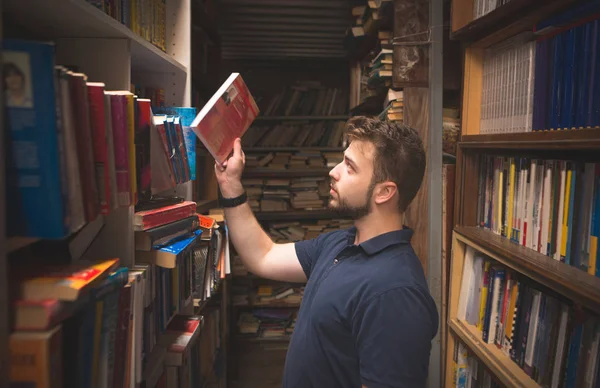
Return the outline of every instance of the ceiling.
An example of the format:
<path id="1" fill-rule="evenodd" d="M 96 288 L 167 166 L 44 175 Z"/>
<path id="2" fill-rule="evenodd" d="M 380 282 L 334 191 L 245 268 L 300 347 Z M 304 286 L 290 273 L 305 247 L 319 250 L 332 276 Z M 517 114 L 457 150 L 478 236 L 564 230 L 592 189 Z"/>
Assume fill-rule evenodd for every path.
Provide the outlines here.
<path id="1" fill-rule="evenodd" d="M 351 5 L 348 0 L 218 0 L 218 32 L 220 36 L 222 57 L 226 60 L 247 59 L 274 59 L 341 58 L 347 55 L 344 45 L 344 39 L 347 29 L 351 24 Z"/>

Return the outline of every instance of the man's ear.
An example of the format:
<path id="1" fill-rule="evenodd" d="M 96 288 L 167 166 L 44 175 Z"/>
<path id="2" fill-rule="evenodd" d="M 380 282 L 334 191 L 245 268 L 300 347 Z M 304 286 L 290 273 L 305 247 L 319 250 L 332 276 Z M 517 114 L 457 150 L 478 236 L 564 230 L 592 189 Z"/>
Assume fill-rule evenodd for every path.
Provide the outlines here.
<path id="1" fill-rule="evenodd" d="M 374 199 L 376 204 L 382 204 L 387 202 L 391 200 L 397 192 L 397 187 L 395 183 L 390 181 L 386 181 L 378 184 L 377 185 L 374 192 Z"/>

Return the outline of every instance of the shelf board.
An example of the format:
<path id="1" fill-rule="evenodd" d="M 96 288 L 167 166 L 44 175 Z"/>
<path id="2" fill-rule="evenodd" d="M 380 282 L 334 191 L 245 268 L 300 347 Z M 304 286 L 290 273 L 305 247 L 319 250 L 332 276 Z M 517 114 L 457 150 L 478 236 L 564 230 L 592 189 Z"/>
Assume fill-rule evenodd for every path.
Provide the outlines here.
<path id="1" fill-rule="evenodd" d="M 476 327 L 469 325 L 452 318 L 449 322 L 449 327 L 467 346 L 490 370 L 503 384 L 509 387 L 522 388 L 539 388 L 540 386 L 494 344 L 486 344 L 481 339 L 481 334 Z"/>
<path id="2" fill-rule="evenodd" d="M 342 152 L 346 149 L 342 147 L 249 147 L 244 149 L 244 153 L 257 152 L 305 152 L 309 151 L 332 152 Z"/>
<path id="3" fill-rule="evenodd" d="M 524 31 L 531 30 L 536 23 L 549 17 L 553 14 L 563 9 L 576 0 L 548 0 L 544 2 L 540 2 L 536 0 L 512 0 L 483 16 L 474 20 L 450 34 L 451 39 L 469 43 L 475 42 L 482 47 L 486 47 L 495 43 L 499 42 Z M 519 14 L 519 18 L 514 16 Z"/>
<path id="4" fill-rule="evenodd" d="M 300 169 L 293 169 L 283 170 L 279 169 L 257 168 L 247 168 L 243 173 L 243 178 L 260 177 L 292 178 L 295 177 L 319 177 L 328 176 L 330 169 L 324 168 Z"/>
<path id="5" fill-rule="evenodd" d="M 348 120 L 350 116 L 346 115 L 334 115 L 330 116 L 257 116 L 254 121 L 300 121 L 309 120 L 313 121 L 324 120 Z"/>
<path id="6" fill-rule="evenodd" d="M 515 269 L 536 281 L 549 287 L 571 299 L 595 311 L 600 311 L 600 279 L 581 270 L 525 247 L 511 242 L 507 239 L 487 230 L 476 227 L 456 227 L 455 230 L 460 240 L 489 256 Z"/>
<path id="7" fill-rule="evenodd" d="M 600 147 L 600 128 L 589 128 L 591 129 L 548 131 L 539 131 L 520 133 L 493 134 L 463 135 L 459 144 L 462 149 L 511 149 L 534 150 L 586 150 L 595 149 Z"/>
<path id="8" fill-rule="evenodd" d="M 49 1 L 27 0 L 5 0 L 3 4 L 3 11 L 14 23 L 47 39 L 62 38 L 107 38 L 128 39 L 131 43 L 131 65 L 133 70 L 166 73 L 187 73 L 187 68 L 162 50 L 135 33 L 131 29 L 84 0 L 55 0 Z"/>

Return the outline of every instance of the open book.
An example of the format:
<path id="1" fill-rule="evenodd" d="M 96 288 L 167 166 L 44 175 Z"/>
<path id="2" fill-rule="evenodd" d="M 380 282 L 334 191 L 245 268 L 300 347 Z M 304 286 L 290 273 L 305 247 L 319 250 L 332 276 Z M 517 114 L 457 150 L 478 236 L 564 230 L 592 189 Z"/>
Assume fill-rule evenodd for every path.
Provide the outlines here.
<path id="1" fill-rule="evenodd" d="M 196 116 L 190 127 L 195 133 L 218 163 L 223 164 L 232 151 L 234 142 L 237 137 L 241 138 L 258 114 L 259 110 L 240 73 L 232 73 Z"/>

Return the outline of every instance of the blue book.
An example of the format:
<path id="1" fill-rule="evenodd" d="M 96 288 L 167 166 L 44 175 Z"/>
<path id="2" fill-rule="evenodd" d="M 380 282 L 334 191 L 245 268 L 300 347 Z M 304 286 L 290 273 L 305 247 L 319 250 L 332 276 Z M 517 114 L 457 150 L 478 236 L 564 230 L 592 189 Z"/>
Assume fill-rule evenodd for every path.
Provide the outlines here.
<path id="1" fill-rule="evenodd" d="M 22 236 L 49 239 L 60 239 L 68 236 L 70 228 L 66 203 L 68 195 L 62 171 L 61 158 L 62 139 L 58 122 L 57 91 L 55 73 L 54 44 L 16 40 L 3 40 L 3 68 L 5 80 L 5 101 L 7 129 L 7 199 L 8 207 L 7 232 L 9 236 Z"/>
<path id="2" fill-rule="evenodd" d="M 160 114 L 179 116 L 183 131 L 186 150 L 190 173 L 190 179 L 195 181 L 196 177 L 196 136 L 190 126 L 197 114 L 197 109 L 193 107 L 153 107 L 153 112 Z"/>
<path id="3" fill-rule="evenodd" d="M 173 244 L 157 247 L 150 251 L 136 251 L 136 262 L 142 263 L 153 264 L 166 268 L 176 268 L 177 264 L 179 258 L 184 256 L 186 252 L 195 247 L 203 230 L 199 229 L 191 233 L 188 237 L 180 239 L 172 243 Z"/>

